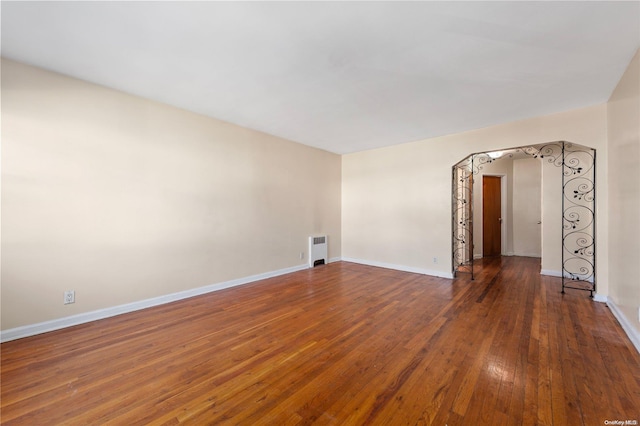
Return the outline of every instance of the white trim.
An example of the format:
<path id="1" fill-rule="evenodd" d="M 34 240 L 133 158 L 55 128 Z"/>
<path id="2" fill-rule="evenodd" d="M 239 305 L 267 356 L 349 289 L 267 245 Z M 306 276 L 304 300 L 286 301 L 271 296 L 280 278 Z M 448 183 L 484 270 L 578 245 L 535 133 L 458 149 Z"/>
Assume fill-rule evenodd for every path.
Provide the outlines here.
<path id="1" fill-rule="evenodd" d="M 508 198 L 507 184 L 508 176 L 506 173 L 481 173 L 481 176 L 499 177 L 501 186 L 501 220 L 501 255 L 506 256 L 514 255 L 506 253 L 507 243 L 508 215 L 507 206 L 511 202 Z M 481 212 L 484 204 L 484 194 L 482 191 L 481 196 Z M 482 179 L 480 179 L 480 185 L 482 185 Z M 484 221 L 484 217 L 482 215 L 482 222 Z M 481 238 L 484 240 L 484 233 Z M 474 215 L 474 220 L 478 219 Z M 483 242 L 479 243 L 482 247 Z M 483 258 L 483 255 L 479 256 Z"/>
<path id="2" fill-rule="evenodd" d="M 599 293 L 595 293 L 593 299 L 593 301 L 603 303 L 607 303 L 608 301 L 608 297 Z"/>
<path id="3" fill-rule="evenodd" d="M 89 322 L 172 302 L 212 292 L 249 283 L 298 271 L 308 269 L 308 265 L 304 264 L 278 270 L 250 276 L 170 294 L 121 305 L 106 308 L 57 319 L 0 331 L 0 343 L 52 331 Z"/>
<path id="4" fill-rule="evenodd" d="M 501 254 L 501 256 L 510 257 L 515 257 L 513 256 L 520 257 L 528 257 L 541 258 L 541 254 L 522 254 L 511 252 L 507 252 L 503 254 Z M 477 253 L 474 255 L 474 259 L 479 259 L 483 258 L 483 255 Z"/>
<path id="5" fill-rule="evenodd" d="M 342 260 L 342 258 L 340 257 L 332 257 L 334 258 L 329 258 L 329 261 L 327 262 L 331 263 L 338 262 Z"/>
<path id="6" fill-rule="evenodd" d="M 540 274 L 555 277 L 562 277 L 563 275 L 561 271 L 551 270 L 547 270 L 541 269 Z M 572 278 L 571 274 L 567 272 L 564 276 L 566 277 L 564 278 Z M 593 277 L 589 278 L 591 279 L 585 281 L 593 283 Z"/>
<path id="7" fill-rule="evenodd" d="M 616 304 L 612 301 L 608 299 L 607 304 L 611 311 L 618 321 L 638 352 L 640 353 L 640 333 L 633 325 L 630 321 L 620 310 Z"/>
<path id="8" fill-rule="evenodd" d="M 562 277 L 562 271 L 550 270 L 541 269 L 540 274 L 543 275 L 555 277 Z"/>
<path id="9" fill-rule="evenodd" d="M 382 262 L 359 259 L 344 257 L 343 256 L 342 261 L 349 262 L 395 270 L 401 271 L 421 274 L 444 278 L 453 279 L 453 274 L 449 272 L 444 272 L 440 271 L 430 270 L 408 266 L 393 264 Z"/>
<path id="10" fill-rule="evenodd" d="M 508 186 L 508 176 L 509 175 L 505 174 L 500 175 L 501 187 L 501 219 L 502 217 L 501 226 L 501 251 L 503 251 L 505 255 L 510 255 L 506 253 L 507 244 L 508 215 L 507 207 L 513 201 L 508 199 L 507 184 Z"/>
<path id="11" fill-rule="evenodd" d="M 537 258 L 541 258 L 541 254 L 537 253 L 519 253 L 515 254 L 512 254 L 512 256 L 524 257 Z"/>

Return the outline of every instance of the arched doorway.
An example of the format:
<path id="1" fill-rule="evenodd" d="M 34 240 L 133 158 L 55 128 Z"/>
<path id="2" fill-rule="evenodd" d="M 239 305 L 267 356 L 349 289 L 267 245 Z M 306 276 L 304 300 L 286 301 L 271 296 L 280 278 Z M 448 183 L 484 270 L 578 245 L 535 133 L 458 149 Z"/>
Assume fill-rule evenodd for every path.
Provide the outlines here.
<path id="1" fill-rule="evenodd" d="M 566 288 L 589 291 L 592 298 L 595 290 L 595 229 L 596 225 L 595 206 L 596 151 L 594 149 L 564 141 L 507 149 L 500 152 L 485 152 L 472 154 L 456 164 L 452 168 L 452 263 L 454 276 L 461 272 L 468 272 L 474 279 L 474 189 L 474 180 L 487 164 L 516 155 L 540 159 L 545 165 L 558 168 L 561 177 L 558 183 L 561 189 L 559 214 L 562 215 L 558 231 L 561 235 L 561 246 L 558 254 L 561 260 L 562 293 Z"/>

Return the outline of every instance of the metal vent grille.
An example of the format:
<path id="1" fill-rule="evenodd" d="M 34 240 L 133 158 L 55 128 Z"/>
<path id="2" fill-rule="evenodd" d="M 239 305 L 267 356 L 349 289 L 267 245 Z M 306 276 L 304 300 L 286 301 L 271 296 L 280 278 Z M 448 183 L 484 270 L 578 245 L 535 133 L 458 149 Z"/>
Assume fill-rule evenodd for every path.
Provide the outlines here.
<path id="1" fill-rule="evenodd" d="M 313 243 L 314 245 L 321 244 L 325 244 L 325 240 L 326 238 L 325 236 L 322 236 L 318 237 L 314 237 L 313 239 Z"/>

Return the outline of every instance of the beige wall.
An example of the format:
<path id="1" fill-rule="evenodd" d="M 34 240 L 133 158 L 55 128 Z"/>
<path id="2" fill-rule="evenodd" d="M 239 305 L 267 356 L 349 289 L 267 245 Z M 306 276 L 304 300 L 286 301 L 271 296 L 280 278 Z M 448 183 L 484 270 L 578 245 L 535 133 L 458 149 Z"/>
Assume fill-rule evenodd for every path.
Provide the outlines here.
<path id="1" fill-rule="evenodd" d="M 483 254 L 483 176 L 500 176 L 502 180 L 503 191 L 501 203 L 503 212 L 502 233 L 502 255 L 508 255 L 542 257 L 541 242 L 542 227 L 538 223 L 542 217 L 541 204 L 542 160 L 532 158 L 513 158 L 506 155 L 490 163 L 482 164 L 474 178 L 474 258 L 481 258 Z M 554 214 L 559 217 L 561 211 L 560 186 L 561 175 L 557 173 L 557 179 L 552 180 L 553 189 L 557 189 L 558 194 L 547 200 L 547 206 L 553 207 Z M 555 224 L 555 228 L 549 229 L 554 235 L 558 235 L 559 219 Z M 559 273 L 561 268 L 556 259 L 552 259 L 551 264 L 557 264 L 555 270 Z M 552 241 L 557 244 L 562 240 L 557 238 Z M 550 256 L 555 256 L 555 251 L 550 251 Z M 557 166 L 548 166 L 560 170 Z"/>
<path id="2" fill-rule="evenodd" d="M 542 185 L 541 189 L 542 197 L 542 224 L 541 247 L 542 256 L 541 267 L 542 273 L 560 277 L 562 273 L 562 233 L 557 231 L 563 226 L 562 215 L 562 168 L 542 160 Z M 598 206 L 603 206 L 606 201 L 603 194 L 597 192 Z M 602 289 L 600 282 L 604 276 L 599 270 L 598 278 L 598 292 L 602 295 Z M 597 240 L 597 257 L 601 263 L 600 251 L 603 246 L 602 242 Z M 600 238 L 603 231 L 597 227 L 598 237 Z M 604 218 L 598 217 L 598 223 L 602 222 Z M 600 182 L 599 188 L 607 185 Z M 606 207 L 599 209 L 606 211 Z"/>
<path id="3" fill-rule="evenodd" d="M 541 257 L 541 237 L 542 227 L 538 222 L 542 220 L 541 203 L 542 162 L 538 159 L 515 159 L 513 163 L 513 238 L 514 254 L 520 256 Z"/>
<path id="4" fill-rule="evenodd" d="M 610 217 L 610 247 L 609 256 L 610 278 L 610 297 L 631 324 L 636 327 L 636 332 L 640 333 L 639 313 L 640 307 L 640 281 L 638 277 L 638 265 L 640 265 L 640 52 L 638 50 L 609 100 L 608 107 L 609 171 L 608 180 L 610 209 L 612 213 Z"/>
<path id="5" fill-rule="evenodd" d="M 304 264 L 299 252 L 307 252 L 308 235 L 323 232 L 329 235 L 329 257 L 341 256 L 341 160 L 340 156 L 42 70 L 2 60 L 2 330 L 41 322 Z M 63 292 L 68 289 L 76 290 L 76 304 L 63 305 Z"/>
<path id="6" fill-rule="evenodd" d="M 559 275 L 561 269 L 560 254 L 561 235 L 558 231 L 561 225 L 560 217 L 562 213 L 561 196 L 561 176 L 559 167 L 533 158 L 512 158 L 505 156 L 489 164 L 484 164 L 475 177 L 474 186 L 474 238 L 475 258 L 482 257 L 483 241 L 482 225 L 483 221 L 482 208 L 483 201 L 482 192 L 482 176 L 487 175 L 501 176 L 505 190 L 502 199 L 504 217 L 503 224 L 503 255 L 542 257 L 542 236 L 543 226 L 538 224 L 542 217 L 542 169 L 545 168 L 547 175 L 547 192 L 544 202 L 549 223 L 545 227 L 547 235 L 546 255 L 542 260 L 542 269 Z"/>
<path id="7" fill-rule="evenodd" d="M 342 257 L 432 272 L 445 275 L 451 272 L 451 166 L 474 152 L 484 152 L 559 140 L 575 142 L 598 150 L 598 177 L 607 177 L 607 145 L 606 104 L 576 110 L 524 120 L 463 133 L 424 140 L 406 144 L 351 154 L 343 156 L 342 193 Z M 606 179 L 599 179 L 597 183 L 598 199 L 597 203 L 598 215 L 597 241 L 598 261 L 597 269 L 598 293 L 608 295 L 607 266 L 608 232 L 607 188 Z"/>
<path id="8" fill-rule="evenodd" d="M 307 251 L 307 235 L 328 232 L 330 256 L 390 265 L 446 276 L 451 273 L 451 166 L 470 154 L 559 140 L 566 140 L 598 149 L 598 266 L 598 294 L 609 295 L 609 258 L 616 267 L 611 297 L 618 300 L 635 299 L 628 312 L 638 308 L 640 296 L 633 284 L 619 280 L 638 259 L 637 240 L 629 242 L 626 234 L 636 228 L 609 219 L 608 200 L 626 207 L 637 221 L 638 195 L 627 183 L 640 180 L 637 174 L 638 155 L 637 90 L 637 54 L 610 103 L 406 144 L 340 156 L 6 60 L 2 62 L 2 330 L 304 264 L 298 253 Z M 77 290 L 77 304 L 62 306 L 62 292 L 67 289 Z M 542 168 L 543 198 L 546 184 L 559 187 Z M 617 156 L 609 161 L 607 146 L 607 116 L 610 142 Z M 616 231 L 609 256 L 609 227 Z M 616 186 L 606 178 L 612 170 Z M 547 257 L 554 259 L 553 247 Z"/>
<path id="9" fill-rule="evenodd" d="M 492 162 L 482 165 L 477 175 L 474 176 L 473 200 L 474 200 L 473 218 L 474 228 L 474 257 L 478 258 L 483 256 L 483 222 L 484 218 L 483 213 L 483 176 L 500 176 L 502 189 L 501 194 L 501 205 L 503 214 L 501 252 L 504 255 L 513 255 L 513 178 L 513 159 L 505 157 Z"/>

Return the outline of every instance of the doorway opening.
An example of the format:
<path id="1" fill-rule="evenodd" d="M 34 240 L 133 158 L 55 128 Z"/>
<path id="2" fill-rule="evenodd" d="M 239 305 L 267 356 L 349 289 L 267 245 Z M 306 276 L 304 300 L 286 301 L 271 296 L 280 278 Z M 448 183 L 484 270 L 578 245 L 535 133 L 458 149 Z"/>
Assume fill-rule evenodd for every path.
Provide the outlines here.
<path id="1" fill-rule="evenodd" d="M 486 167 L 505 158 L 534 158 L 540 161 L 547 184 L 557 188 L 557 196 L 543 191 L 542 201 L 548 214 L 546 219 L 537 222 L 546 241 L 542 248 L 543 264 L 557 264 L 553 275 L 562 276 L 562 293 L 568 288 L 589 291 L 591 298 L 596 288 L 595 209 L 595 165 L 596 153 L 594 149 L 564 141 L 514 148 L 497 152 L 483 152 L 470 155 L 452 167 L 452 268 L 454 277 L 459 273 L 469 273 L 474 280 L 474 215 L 479 216 L 480 212 L 474 211 L 474 182 Z M 486 247 L 484 237 L 482 247 L 483 253 L 494 253 L 496 248 Z M 486 233 L 483 225 L 475 231 Z M 552 214 L 547 206 L 557 206 Z M 499 223 L 505 217 L 500 212 Z"/>
<path id="2" fill-rule="evenodd" d="M 483 248 L 482 253 L 483 257 L 494 257 L 502 255 L 502 199 L 501 195 L 502 181 L 502 176 L 482 175 L 482 225 L 483 229 L 482 236 L 482 244 Z"/>

